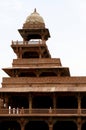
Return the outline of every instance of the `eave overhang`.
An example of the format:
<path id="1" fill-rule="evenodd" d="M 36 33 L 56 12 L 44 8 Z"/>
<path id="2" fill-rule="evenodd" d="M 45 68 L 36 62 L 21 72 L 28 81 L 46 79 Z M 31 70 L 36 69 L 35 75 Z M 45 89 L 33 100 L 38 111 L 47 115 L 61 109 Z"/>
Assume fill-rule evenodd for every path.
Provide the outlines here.
<path id="1" fill-rule="evenodd" d="M 13 75 L 13 73 L 17 72 L 15 73 L 22 71 L 20 72 L 24 71 L 22 72 L 26 71 L 29 72 L 33 71 L 31 72 L 36 71 L 43 70 L 41 71 L 45 70 L 43 71 L 49 70 L 54 71 L 52 70 L 56 71 L 60 71 L 58 72 L 63 71 L 61 72 L 65 74 L 65 76 L 70 76 L 70 72 L 68 67 L 64 67 L 58 66 L 59 67 L 56 66 L 52 67 L 48 67 L 44 66 L 46 67 L 42 66 L 44 67 L 21 67 L 17 68 L 19 67 L 7 68 L 2 68 L 2 70 L 8 74 L 8 75 L 12 77 Z"/>

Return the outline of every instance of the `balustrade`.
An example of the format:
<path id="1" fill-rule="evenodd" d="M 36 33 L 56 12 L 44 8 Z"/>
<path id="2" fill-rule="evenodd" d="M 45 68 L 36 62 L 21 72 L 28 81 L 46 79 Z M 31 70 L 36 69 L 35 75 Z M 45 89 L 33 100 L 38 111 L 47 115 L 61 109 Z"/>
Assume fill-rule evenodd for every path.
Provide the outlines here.
<path id="1" fill-rule="evenodd" d="M 45 44 L 45 41 L 37 40 L 34 40 L 30 41 L 12 41 L 12 45 L 21 45 L 24 44 L 22 45 L 33 44 Z"/>
<path id="2" fill-rule="evenodd" d="M 40 115 L 43 116 L 51 116 L 49 115 L 56 116 L 60 116 L 58 115 L 63 116 L 65 116 L 70 115 L 70 116 L 74 115 L 78 116 L 80 114 L 81 115 L 85 115 L 86 113 L 86 109 L 81 109 L 81 113 L 78 114 L 78 109 L 18 109 L 20 108 L 16 109 L 15 108 L 11 109 L 10 110 L 8 109 L 0 109 L 0 115 L 4 116 L 5 115 L 9 115 L 7 114 L 12 115 L 17 115 L 15 116 L 19 115 L 18 116 L 23 114 L 24 115 L 30 116 L 28 115 L 33 116 L 35 115 L 40 116 Z"/>

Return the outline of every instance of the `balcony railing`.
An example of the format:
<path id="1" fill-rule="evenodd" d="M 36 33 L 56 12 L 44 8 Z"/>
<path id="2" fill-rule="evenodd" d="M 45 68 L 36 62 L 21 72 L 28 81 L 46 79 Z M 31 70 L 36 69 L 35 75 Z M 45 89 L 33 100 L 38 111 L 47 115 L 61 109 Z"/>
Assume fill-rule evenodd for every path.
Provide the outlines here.
<path id="1" fill-rule="evenodd" d="M 80 109 L 82 110 L 74 109 L 18 109 L 12 108 L 14 109 L 0 109 L 0 116 L 80 116 L 81 115 L 86 116 L 86 109 Z"/>
<path id="2" fill-rule="evenodd" d="M 45 41 L 39 40 L 34 40 L 30 41 L 12 41 L 12 45 L 21 45 L 24 44 L 22 45 L 33 44 L 45 44 Z"/>

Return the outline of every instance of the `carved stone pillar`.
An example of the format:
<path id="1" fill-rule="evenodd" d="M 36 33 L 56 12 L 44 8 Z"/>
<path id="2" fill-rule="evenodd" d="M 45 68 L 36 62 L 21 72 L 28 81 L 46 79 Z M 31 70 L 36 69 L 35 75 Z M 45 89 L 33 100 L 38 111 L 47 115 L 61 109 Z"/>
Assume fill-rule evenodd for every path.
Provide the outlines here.
<path id="1" fill-rule="evenodd" d="M 27 122 L 28 121 L 23 118 L 22 117 L 19 121 L 18 119 L 19 125 L 20 123 L 21 130 L 25 130 L 25 126 Z"/>
<path id="2" fill-rule="evenodd" d="M 22 48 L 20 48 L 19 53 L 19 58 L 22 58 Z"/>
<path id="3" fill-rule="evenodd" d="M 3 100 L 4 99 L 0 98 L 0 108 L 3 108 L 4 105 Z"/>
<path id="4" fill-rule="evenodd" d="M 21 129 L 22 130 L 24 130 L 24 126 L 22 124 Z"/>
<path id="5" fill-rule="evenodd" d="M 78 118 L 77 121 L 77 130 L 81 130 L 81 124 L 82 126 L 81 122 L 81 118 Z"/>
<path id="6" fill-rule="evenodd" d="M 78 126 L 77 130 L 81 130 L 81 124 L 78 124 Z"/>
<path id="7" fill-rule="evenodd" d="M 7 95 L 4 99 L 4 108 L 8 108 L 8 98 Z"/>
<path id="8" fill-rule="evenodd" d="M 78 98 L 78 114 L 82 113 L 81 112 L 81 98 L 79 93 Z"/>
<path id="9" fill-rule="evenodd" d="M 53 97 L 53 108 L 56 109 L 56 96 L 54 92 Z"/>
<path id="10" fill-rule="evenodd" d="M 49 124 L 49 130 L 53 130 L 53 124 Z"/>
<path id="11" fill-rule="evenodd" d="M 49 127 L 49 130 L 53 130 L 53 121 L 51 117 L 50 118 L 48 123 Z"/>
<path id="12" fill-rule="evenodd" d="M 32 106 L 32 97 L 30 93 L 29 95 L 29 111 L 31 114 Z"/>

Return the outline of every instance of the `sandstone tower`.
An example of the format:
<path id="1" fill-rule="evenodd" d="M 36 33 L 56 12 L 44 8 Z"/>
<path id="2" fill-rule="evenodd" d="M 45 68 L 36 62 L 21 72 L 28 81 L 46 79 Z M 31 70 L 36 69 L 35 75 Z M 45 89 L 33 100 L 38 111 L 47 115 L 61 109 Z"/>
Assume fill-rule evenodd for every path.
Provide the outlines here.
<path id="1" fill-rule="evenodd" d="M 23 40 L 21 41 L 12 41 L 12 42 L 11 46 L 14 52 L 17 56 L 17 57 L 18 58 L 14 59 L 13 58 L 12 67 L 7 68 L 3 68 L 3 72 L 4 71 L 10 76 L 8 77 L 3 77 L 2 82 L 2 87 L 0 90 L 0 130 L 56 130 L 86 130 L 86 77 L 74 77 L 70 76 L 70 72 L 68 67 L 63 67 L 61 63 L 60 58 L 52 58 L 49 51 L 46 43 L 48 39 L 50 36 L 49 30 L 46 28 L 45 23 L 43 19 L 35 9 L 33 13 L 27 17 L 27 18 L 22 28 L 18 30 Z"/>

